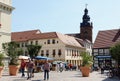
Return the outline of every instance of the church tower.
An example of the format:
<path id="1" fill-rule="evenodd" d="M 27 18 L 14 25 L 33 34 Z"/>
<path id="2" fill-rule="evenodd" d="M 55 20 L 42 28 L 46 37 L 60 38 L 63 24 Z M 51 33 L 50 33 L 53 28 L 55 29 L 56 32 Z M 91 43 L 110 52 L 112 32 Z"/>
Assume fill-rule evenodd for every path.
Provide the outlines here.
<path id="1" fill-rule="evenodd" d="M 88 14 L 88 10 L 89 9 L 85 8 L 84 13 L 82 20 L 82 23 L 80 23 L 80 38 L 84 40 L 86 39 L 92 42 L 92 29 L 93 27 L 91 21 L 90 23 L 90 18 Z"/>
<path id="2" fill-rule="evenodd" d="M 12 0 L 0 0 L 0 53 L 2 50 L 2 43 L 9 42 L 11 41 L 11 14 L 14 8 L 12 6 Z"/>

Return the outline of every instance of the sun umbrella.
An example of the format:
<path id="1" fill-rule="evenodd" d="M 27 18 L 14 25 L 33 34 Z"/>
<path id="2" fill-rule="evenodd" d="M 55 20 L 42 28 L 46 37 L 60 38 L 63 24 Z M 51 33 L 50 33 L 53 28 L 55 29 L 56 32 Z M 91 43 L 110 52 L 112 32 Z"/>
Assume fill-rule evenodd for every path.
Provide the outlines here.
<path id="1" fill-rule="evenodd" d="M 31 57 L 27 56 L 19 56 L 18 59 L 21 60 L 23 59 L 26 60 Z"/>

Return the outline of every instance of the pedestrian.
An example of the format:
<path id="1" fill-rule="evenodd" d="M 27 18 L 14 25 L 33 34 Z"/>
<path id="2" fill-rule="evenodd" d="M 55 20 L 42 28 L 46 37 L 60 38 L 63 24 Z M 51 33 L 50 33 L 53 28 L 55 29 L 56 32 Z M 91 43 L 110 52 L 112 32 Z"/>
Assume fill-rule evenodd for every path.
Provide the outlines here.
<path id="1" fill-rule="evenodd" d="M 23 58 L 21 61 L 20 69 L 22 73 L 22 77 L 23 77 L 26 75 L 24 74 L 25 70 L 26 63 Z"/>
<path id="2" fill-rule="evenodd" d="M 43 66 L 44 72 L 44 80 L 46 80 L 46 76 L 48 81 L 49 77 L 50 66 L 47 60 L 45 60 L 45 62 Z"/>
<path id="3" fill-rule="evenodd" d="M 62 72 L 63 70 L 63 63 L 61 62 L 60 64 L 59 71 Z"/>
<path id="4" fill-rule="evenodd" d="M 30 60 L 33 62 L 33 68 L 32 73 L 32 77 L 34 77 L 35 67 L 35 60 L 34 59 Z"/>
<path id="5" fill-rule="evenodd" d="M 31 59 L 27 59 L 30 61 L 26 64 L 27 72 L 27 76 L 28 74 L 27 80 L 31 78 L 33 73 L 34 64 L 32 60 Z"/>
<path id="6" fill-rule="evenodd" d="M 59 68 L 60 66 L 58 62 L 56 65 L 56 71 L 59 72 Z"/>

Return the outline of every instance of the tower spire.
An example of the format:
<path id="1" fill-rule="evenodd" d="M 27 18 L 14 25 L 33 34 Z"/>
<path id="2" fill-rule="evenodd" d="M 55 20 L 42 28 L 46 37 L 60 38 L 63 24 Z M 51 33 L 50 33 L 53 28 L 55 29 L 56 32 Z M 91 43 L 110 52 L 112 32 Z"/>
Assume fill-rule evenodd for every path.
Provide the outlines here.
<path id="1" fill-rule="evenodd" d="M 82 23 L 80 23 L 80 33 L 81 31 L 80 36 L 84 41 L 86 39 L 92 42 L 92 30 L 93 26 L 92 28 L 92 22 L 90 22 L 90 18 L 88 14 L 88 9 L 87 8 L 88 4 L 85 4 L 84 14 L 82 18 Z"/>
<path id="2" fill-rule="evenodd" d="M 88 4 L 85 4 L 85 8 L 87 9 Z"/>

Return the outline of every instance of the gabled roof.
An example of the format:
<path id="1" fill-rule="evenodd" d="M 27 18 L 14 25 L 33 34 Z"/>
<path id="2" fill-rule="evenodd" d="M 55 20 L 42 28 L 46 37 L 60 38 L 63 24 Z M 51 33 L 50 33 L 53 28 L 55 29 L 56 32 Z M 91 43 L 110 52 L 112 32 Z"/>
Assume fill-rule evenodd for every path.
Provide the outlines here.
<path id="1" fill-rule="evenodd" d="M 22 41 L 26 41 L 30 39 L 30 38 L 36 34 L 38 34 L 42 32 L 39 30 L 28 30 L 30 31 L 26 31 L 16 32 L 12 32 L 11 35 L 11 40 L 14 41 L 18 42 Z"/>
<path id="2" fill-rule="evenodd" d="M 76 39 L 75 37 L 69 36 L 64 34 L 58 33 L 57 34 L 58 38 L 65 44 L 67 45 L 79 47 L 83 47 Z"/>
<path id="3" fill-rule="evenodd" d="M 36 30 L 32 30 L 32 31 L 17 32 L 13 32 L 12 35 L 12 41 L 15 41 L 19 42 L 23 41 L 24 43 L 24 41 L 33 40 L 45 39 L 49 39 L 52 38 L 50 39 L 54 38 L 58 38 L 66 45 L 79 47 L 83 47 L 82 46 L 75 38 L 75 37 L 70 36 L 63 34 L 55 32 L 50 32 L 40 33 L 36 34 L 37 31 Z"/>
<path id="4" fill-rule="evenodd" d="M 99 31 L 93 46 L 93 48 L 108 48 L 115 44 L 115 43 L 120 42 L 120 33 L 119 35 L 120 30 L 118 29 L 113 29 L 115 30 L 111 30 Z"/>
<path id="5" fill-rule="evenodd" d="M 47 33 L 42 33 L 35 35 L 33 36 L 35 37 L 31 37 L 30 40 L 34 40 L 43 39 L 55 38 L 59 38 L 63 43 L 67 45 L 72 46 L 83 47 L 76 41 L 75 37 L 70 36 L 56 32 L 45 32 Z"/>

